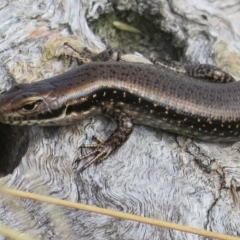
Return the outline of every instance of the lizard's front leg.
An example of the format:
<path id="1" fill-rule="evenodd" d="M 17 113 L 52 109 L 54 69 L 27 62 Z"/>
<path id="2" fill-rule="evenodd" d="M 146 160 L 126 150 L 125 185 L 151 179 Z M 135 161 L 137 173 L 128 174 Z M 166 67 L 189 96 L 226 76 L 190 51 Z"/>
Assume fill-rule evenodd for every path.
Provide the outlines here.
<path id="1" fill-rule="evenodd" d="M 106 141 L 102 141 L 97 138 L 98 143 L 96 144 L 86 144 L 81 147 L 88 148 L 92 148 L 93 150 L 89 153 L 82 156 L 78 158 L 75 162 L 79 162 L 82 160 L 92 156 L 93 158 L 86 163 L 85 164 L 80 170 L 81 172 L 92 164 L 96 162 L 100 162 L 107 158 L 114 151 L 118 148 L 123 145 L 123 143 L 127 140 L 131 133 L 133 129 L 133 124 L 130 118 L 123 112 L 119 109 L 118 108 L 116 109 L 112 109 L 107 111 L 107 115 L 114 119 L 117 123 L 117 127 L 115 130 Z"/>

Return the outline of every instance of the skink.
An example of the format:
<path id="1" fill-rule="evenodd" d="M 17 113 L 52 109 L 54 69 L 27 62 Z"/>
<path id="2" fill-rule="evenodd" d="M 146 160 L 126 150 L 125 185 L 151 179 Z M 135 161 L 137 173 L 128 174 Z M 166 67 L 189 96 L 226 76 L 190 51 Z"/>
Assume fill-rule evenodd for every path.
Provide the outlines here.
<path id="1" fill-rule="evenodd" d="M 80 157 L 77 161 L 91 156 L 90 161 L 85 164 L 82 170 L 94 162 L 98 162 L 106 158 L 126 141 L 133 129 L 133 124 L 142 124 L 209 141 L 236 141 L 240 139 L 240 82 L 233 82 L 225 84 L 207 82 L 181 75 L 165 68 L 147 64 L 140 64 L 117 62 L 93 62 L 81 66 L 61 75 L 30 84 L 20 84 L 12 87 L 0 100 L 0 122 L 7 124 L 32 125 L 64 125 L 73 124 L 92 115 L 103 114 L 117 121 L 117 128 L 105 142 L 99 140 L 97 144 L 84 146 L 94 148 L 89 154 Z"/>

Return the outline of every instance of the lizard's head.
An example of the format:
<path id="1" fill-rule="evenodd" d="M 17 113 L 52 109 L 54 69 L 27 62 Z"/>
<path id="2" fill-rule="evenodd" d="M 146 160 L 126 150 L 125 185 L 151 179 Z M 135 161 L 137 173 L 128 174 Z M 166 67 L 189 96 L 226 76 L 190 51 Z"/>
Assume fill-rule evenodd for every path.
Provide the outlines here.
<path id="1" fill-rule="evenodd" d="M 9 90 L 6 93 L 0 100 L 0 122 L 8 124 L 29 125 L 35 124 L 44 125 L 50 125 L 56 119 L 61 118 L 65 111 L 65 107 L 63 105 L 54 94 L 53 87 L 45 81 L 44 85 L 37 82 L 33 84 L 19 84 L 14 86 Z"/>

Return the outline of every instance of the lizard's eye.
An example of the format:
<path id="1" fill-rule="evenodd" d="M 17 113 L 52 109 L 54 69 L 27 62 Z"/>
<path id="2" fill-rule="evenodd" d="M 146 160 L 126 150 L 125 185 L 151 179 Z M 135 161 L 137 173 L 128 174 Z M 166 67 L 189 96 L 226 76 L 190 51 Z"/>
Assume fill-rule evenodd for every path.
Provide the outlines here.
<path id="1" fill-rule="evenodd" d="M 38 106 L 41 101 L 42 100 L 38 100 L 38 101 L 31 103 L 26 104 L 22 106 L 22 110 L 25 111 L 31 111 L 35 110 L 37 106 Z"/>

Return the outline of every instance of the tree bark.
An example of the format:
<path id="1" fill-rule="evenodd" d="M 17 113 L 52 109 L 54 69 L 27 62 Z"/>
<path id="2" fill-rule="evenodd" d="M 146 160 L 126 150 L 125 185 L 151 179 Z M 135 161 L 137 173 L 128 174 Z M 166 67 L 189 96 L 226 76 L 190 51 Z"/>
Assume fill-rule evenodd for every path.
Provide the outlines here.
<path id="1" fill-rule="evenodd" d="M 51 196 L 73 201 L 186 225 L 231 235 L 240 236 L 239 225 L 240 210 L 238 201 L 240 185 L 240 142 L 230 144 L 210 143 L 139 125 L 135 127 L 130 139 L 117 151 L 102 163 L 91 166 L 83 172 L 79 171 L 80 167 L 74 164 L 76 158 L 83 153 L 78 149 L 83 143 L 92 143 L 92 137 L 96 135 L 106 139 L 115 127 L 114 123 L 102 116 L 97 116 L 85 120 L 76 125 L 60 127 L 10 127 L 4 124 L 0 125 L 1 137 L 1 151 L 0 170 L 2 174 L 0 184 L 17 189 Z M 239 79 L 240 45 L 238 13 L 240 5 L 237 0 L 227 1 L 211 1 L 161 0 L 151 1 L 143 0 L 135 1 L 129 0 L 109 1 L 64 0 L 46 1 L 11 1 L 3 0 L 0 4 L 1 34 L 0 51 L 1 91 L 8 89 L 15 83 L 32 82 L 54 76 L 75 67 L 76 63 L 68 58 L 59 57 L 66 53 L 65 41 L 79 48 L 87 47 L 95 53 L 104 50 L 106 46 L 119 48 L 125 54 L 137 51 L 148 57 L 184 61 L 196 61 L 217 65 Z M 45 204 L 23 199 L 15 199 L 0 195 L 0 223 L 19 231 L 40 239 L 204 239 L 199 236 L 137 223 Z M 139 29 L 141 33 L 123 31 L 112 26 L 114 21 L 121 21 Z"/>

